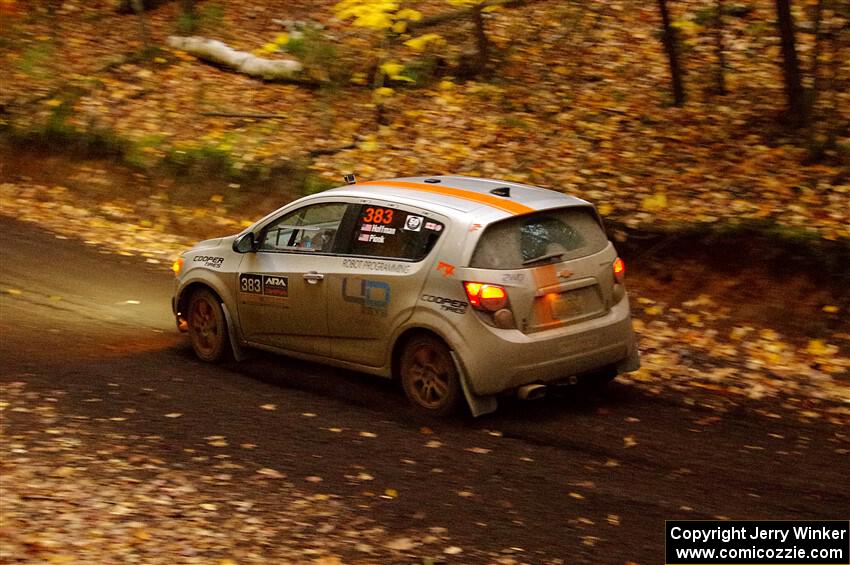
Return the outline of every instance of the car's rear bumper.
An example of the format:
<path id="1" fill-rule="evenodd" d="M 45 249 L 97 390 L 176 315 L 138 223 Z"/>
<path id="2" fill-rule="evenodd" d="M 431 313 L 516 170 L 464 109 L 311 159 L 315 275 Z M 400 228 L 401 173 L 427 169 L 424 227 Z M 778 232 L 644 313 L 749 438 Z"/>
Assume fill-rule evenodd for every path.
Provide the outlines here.
<path id="1" fill-rule="evenodd" d="M 478 395 L 490 395 L 514 389 L 526 384 L 551 382 L 615 365 L 619 373 L 636 370 L 639 366 L 636 338 L 632 328 L 628 299 L 624 298 L 604 316 L 566 327 L 529 334 L 524 334 L 517 330 L 499 330 L 488 326 L 466 341 L 460 353 L 471 389 Z"/>

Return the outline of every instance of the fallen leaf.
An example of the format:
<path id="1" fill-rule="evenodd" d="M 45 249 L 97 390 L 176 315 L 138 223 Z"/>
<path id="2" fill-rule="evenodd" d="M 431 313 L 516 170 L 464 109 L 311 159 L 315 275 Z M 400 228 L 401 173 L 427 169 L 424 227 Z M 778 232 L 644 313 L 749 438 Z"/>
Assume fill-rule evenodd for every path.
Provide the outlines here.
<path id="1" fill-rule="evenodd" d="M 260 408 L 264 410 L 271 411 L 277 410 L 277 405 L 275 404 L 262 404 L 264 405 L 260 405 Z"/>
<path id="2" fill-rule="evenodd" d="M 398 551 L 408 551 L 413 549 L 416 545 L 412 539 L 405 537 L 400 537 L 402 538 L 397 538 L 386 543 L 385 546 L 390 549 Z"/>

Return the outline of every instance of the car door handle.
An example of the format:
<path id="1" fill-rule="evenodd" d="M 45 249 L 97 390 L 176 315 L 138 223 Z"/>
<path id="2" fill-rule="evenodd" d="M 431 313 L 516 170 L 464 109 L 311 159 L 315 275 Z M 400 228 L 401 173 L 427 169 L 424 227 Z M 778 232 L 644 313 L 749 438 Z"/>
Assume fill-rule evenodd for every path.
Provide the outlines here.
<path id="1" fill-rule="evenodd" d="M 309 284 L 315 284 L 320 281 L 324 279 L 324 275 L 316 272 L 312 271 L 304 274 L 303 277 Z"/>

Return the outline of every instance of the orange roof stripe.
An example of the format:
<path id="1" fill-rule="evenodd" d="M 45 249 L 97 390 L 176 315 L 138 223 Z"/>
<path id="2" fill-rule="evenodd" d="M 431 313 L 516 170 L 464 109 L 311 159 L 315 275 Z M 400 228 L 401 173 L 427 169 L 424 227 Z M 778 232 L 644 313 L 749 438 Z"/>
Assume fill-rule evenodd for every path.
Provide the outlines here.
<path id="1" fill-rule="evenodd" d="M 381 186 L 406 189 L 443 195 L 476 202 L 496 208 L 515 215 L 527 213 L 534 211 L 531 207 L 504 198 L 462 189 L 447 186 L 401 181 L 370 181 L 356 184 L 358 186 Z"/>

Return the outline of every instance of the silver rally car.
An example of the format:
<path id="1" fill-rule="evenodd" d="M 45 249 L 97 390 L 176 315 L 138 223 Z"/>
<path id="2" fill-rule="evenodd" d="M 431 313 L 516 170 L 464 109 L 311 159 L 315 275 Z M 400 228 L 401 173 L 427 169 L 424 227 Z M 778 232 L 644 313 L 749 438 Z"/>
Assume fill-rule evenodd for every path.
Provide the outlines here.
<path id="1" fill-rule="evenodd" d="M 230 355 L 242 360 L 245 348 L 257 348 L 400 380 L 411 403 L 428 413 L 445 414 L 467 402 L 474 416 L 496 410 L 498 394 L 515 393 L 524 398 L 542 397 L 548 384 L 586 380 L 604 382 L 640 366 L 624 281 L 624 265 L 605 233 L 595 208 L 588 202 L 550 190 L 502 181 L 452 176 L 436 176 L 360 182 L 296 200 L 261 219 L 238 235 L 204 241 L 182 254 L 175 263 L 176 283 L 172 306 L 180 331 L 188 331 L 195 354 L 210 363 Z"/>

